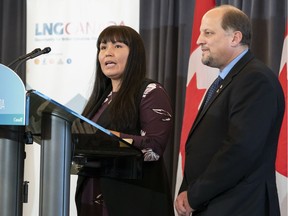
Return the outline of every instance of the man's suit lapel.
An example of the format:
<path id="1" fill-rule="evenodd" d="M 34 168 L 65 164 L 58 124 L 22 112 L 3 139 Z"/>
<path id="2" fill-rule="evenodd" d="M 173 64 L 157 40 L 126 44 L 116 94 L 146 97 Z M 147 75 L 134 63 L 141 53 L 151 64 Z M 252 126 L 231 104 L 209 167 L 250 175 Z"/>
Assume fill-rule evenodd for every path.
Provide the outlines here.
<path id="1" fill-rule="evenodd" d="M 232 83 L 234 77 L 241 72 L 244 66 L 254 58 L 254 56 L 248 49 L 248 51 L 236 64 L 225 78 L 220 86 L 216 92 L 216 94 L 211 98 L 209 102 L 204 109 L 203 104 L 203 102 L 201 105 L 197 115 L 191 129 L 189 133 L 188 140 L 189 138 L 197 126 L 205 115 L 210 106 L 213 106 L 213 103 L 222 92 L 225 91 L 225 88 Z"/>

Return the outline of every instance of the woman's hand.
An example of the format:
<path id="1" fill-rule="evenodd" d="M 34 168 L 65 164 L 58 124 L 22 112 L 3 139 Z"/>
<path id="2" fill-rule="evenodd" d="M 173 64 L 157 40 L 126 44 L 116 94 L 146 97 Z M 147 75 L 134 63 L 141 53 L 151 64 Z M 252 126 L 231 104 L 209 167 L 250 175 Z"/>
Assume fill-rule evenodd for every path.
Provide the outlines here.
<path id="1" fill-rule="evenodd" d="M 115 131 L 111 130 L 108 130 L 116 136 L 120 137 L 120 132 Z"/>

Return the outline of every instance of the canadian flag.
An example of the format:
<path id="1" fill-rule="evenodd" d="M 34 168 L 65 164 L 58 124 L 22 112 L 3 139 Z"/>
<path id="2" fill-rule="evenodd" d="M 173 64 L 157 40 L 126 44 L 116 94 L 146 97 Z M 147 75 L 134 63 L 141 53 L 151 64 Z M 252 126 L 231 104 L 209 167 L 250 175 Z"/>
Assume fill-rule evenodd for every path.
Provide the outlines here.
<path id="1" fill-rule="evenodd" d="M 288 23 L 286 23 L 286 32 L 283 45 L 282 56 L 280 65 L 279 78 L 281 84 L 284 92 L 286 104 L 286 108 L 283 121 L 279 139 L 277 154 L 276 163 L 276 173 L 278 193 L 281 212 L 281 216 L 288 216 L 288 183 L 287 160 L 287 108 L 288 110 L 287 103 L 287 79 L 288 81 L 287 75 L 288 49 Z"/>
<path id="2" fill-rule="evenodd" d="M 185 106 L 182 127 L 178 164 L 175 191 L 175 198 L 177 197 L 180 186 L 183 178 L 183 174 L 185 157 L 185 144 L 190 130 L 195 119 L 202 100 L 205 92 L 216 78 L 220 70 L 214 68 L 208 67 L 202 64 L 201 59 L 202 52 L 200 48 L 196 43 L 199 36 L 201 20 L 203 15 L 209 10 L 215 7 L 215 0 L 196 0 L 195 2 L 193 23 L 190 56 L 188 70 L 185 102 Z"/>

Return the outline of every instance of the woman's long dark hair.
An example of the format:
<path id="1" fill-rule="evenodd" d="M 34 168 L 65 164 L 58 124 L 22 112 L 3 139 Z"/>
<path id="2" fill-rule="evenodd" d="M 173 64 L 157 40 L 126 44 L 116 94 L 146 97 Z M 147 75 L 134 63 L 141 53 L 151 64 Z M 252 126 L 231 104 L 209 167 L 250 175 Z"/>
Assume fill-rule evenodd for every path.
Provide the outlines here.
<path id="1" fill-rule="evenodd" d="M 122 77 L 121 86 L 116 96 L 110 104 L 109 107 L 110 111 L 111 125 L 113 125 L 113 129 L 116 130 L 121 127 L 124 128 L 132 128 L 136 126 L 137 120 L 138 105 L 136 101 L 142 83 L 146 75 L 146 61 L 144 44 L 140 35 L 133 29 L 127 26 L 109 26 L 100 33 L 97 43 L 97 54 L 96 73 L 94 87 L 92 93 L 82 114 L 84 117 L 92 118 L 95 113 L 94 108 L 103 95 L 105 91 L 112 89 L 111 85 L 111 80 L 105 76 L 100 66 L 100 63 L 98 59 L 100 44 L 110 42 L 121 42 L 126 44 L 129 48 L 129 53 L 126 65 Z"/>

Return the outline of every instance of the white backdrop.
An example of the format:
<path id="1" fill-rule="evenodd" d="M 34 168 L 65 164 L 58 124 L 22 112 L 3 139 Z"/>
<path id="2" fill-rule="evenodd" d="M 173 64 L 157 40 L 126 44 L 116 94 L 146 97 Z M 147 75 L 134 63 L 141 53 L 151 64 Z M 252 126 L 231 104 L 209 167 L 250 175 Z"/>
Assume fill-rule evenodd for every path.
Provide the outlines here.
<path id="1" fill-rule="evenodd" d="M 139 31 L 139 0 L 84 0 L 80 1 L 76 0 L 27 0 L 27 53 L 37 48 L 51 47 L 51 52 L 41 56 L 27 62 L 27 81 L 26 89 L 35 89 L 62 104 L 77 112 L 81 113 L 92 87 L 94 79 L 94 73 L 96 58 L 96 41 L 99 34 L 105 27 L 113 24 L 127 25 Z M 38 216 L 39 212 L 39 202 L 40 146 L 35 143 L 30 146 L 26 146 L 26 153 L 24 181 L 29 181 L 29 192 L 28 203 L 23 204 L 23 216 Z M 70 205 L 70 215 L 77 216 L 74 199 L 77 176 L 71 176 Z"/>

